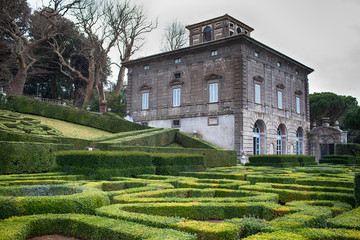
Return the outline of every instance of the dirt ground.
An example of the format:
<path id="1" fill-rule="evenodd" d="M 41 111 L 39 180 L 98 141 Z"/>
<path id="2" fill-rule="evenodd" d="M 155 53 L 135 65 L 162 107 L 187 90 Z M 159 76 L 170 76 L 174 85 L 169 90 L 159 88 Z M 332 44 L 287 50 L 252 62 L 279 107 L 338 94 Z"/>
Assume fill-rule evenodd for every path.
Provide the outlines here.
<path id="1" fill-rule="evenodd" d="M 66 237 L 58 235 L 48 235 L 44 236 L 40 236 L 29 239 L 27 240 L 81 240 L 73 237 Z"/>

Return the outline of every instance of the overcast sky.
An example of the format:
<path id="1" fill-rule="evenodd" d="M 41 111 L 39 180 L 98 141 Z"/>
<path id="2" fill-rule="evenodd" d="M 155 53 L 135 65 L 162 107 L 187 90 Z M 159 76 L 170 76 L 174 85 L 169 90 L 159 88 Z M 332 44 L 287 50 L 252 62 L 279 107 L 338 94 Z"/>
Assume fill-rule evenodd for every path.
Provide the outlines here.
<path id="1" fill-rule="evenodd" d="M 255 39 L 272 48 L 316 70 L 309 75 L 310 93 L 329 91 L 342 95 L 355 96 L 360 103 L 360 0 L 219 0 L 131 0 L 136 3 L 143 4 L 150 19 L 158 19 L 158 28 L 152 32 L 146 35 L 146 41 L 142 50 L 137 56 L 143 57 L 160 52 L 161 40 L 165 27 L 175 19 L 185 25 L 196 23 L 226 14 L 226 13 L 255 29 L 250 36 Z M 118 72 L 114 72 L 115 77 Z"/>

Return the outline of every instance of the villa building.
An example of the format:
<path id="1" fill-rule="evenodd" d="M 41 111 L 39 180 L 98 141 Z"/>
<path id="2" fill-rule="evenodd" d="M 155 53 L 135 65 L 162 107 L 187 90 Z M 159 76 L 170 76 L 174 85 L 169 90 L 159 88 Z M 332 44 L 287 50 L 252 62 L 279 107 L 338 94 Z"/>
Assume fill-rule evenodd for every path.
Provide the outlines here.
<path id="1" fill-rule="evenodd" d="M 308 96 L 309 92 L 308 75 L 314 70 L 299 62 L 267 46 L 251 37 L 251 33 L 254 29 L 228 15 L 219 17 L 185 27 L 190 31 L 189 47 L 179 49 L 129 61 L 123 64 L 128 68 L 128 100 L 127 104 L 128 114 L 137 122 L 155 127 L 168 128 L 178 128 L 182 131 L 195 135 L 226 149 L 234 150 L 238 152 L 239 157 L 261 154 L 309 154 L 308 141 L 308 135 L 310 131 L 309 104 Z"/>

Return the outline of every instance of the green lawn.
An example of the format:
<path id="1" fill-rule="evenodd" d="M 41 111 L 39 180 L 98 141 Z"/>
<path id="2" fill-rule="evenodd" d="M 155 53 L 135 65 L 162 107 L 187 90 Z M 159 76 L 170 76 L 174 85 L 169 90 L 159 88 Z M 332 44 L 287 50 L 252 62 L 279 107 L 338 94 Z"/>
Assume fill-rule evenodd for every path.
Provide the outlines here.
<path id="1" fill-rule="evenodd" d="M 108 132 L 94 128 L 67 122 L 59 120 L 33 115 L 27 114 L 22 114 L 22 116 L 24 116 L 40 120 L 42 124 L 50 126 L 56 129 L 62 133 L 64 137 L 70 137 L 74 138 L 87 139 L 89 140 L 104 137 L 112 136 L 114 134 L 109 132 Z"/>

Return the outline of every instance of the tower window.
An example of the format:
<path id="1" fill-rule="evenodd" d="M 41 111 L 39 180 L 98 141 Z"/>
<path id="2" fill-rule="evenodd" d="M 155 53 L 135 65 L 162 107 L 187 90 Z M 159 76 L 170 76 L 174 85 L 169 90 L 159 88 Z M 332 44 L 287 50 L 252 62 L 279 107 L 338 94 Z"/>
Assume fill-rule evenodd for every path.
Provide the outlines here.
<path id="1" fill-rule="evenodd" d="M 176 58 L 174 61 L 176 64 L 181 62 L 181 58 Z"/>
<path id="2" fill-rule="evenodd" d="M 239 26 L 236 30 L 238 35 L 239 34 L 243 32 L 242 31 L 240 27 Z"/>
<path id="3" fill-rule="evenodd" d="M 212 30 L 210 26 L 208 26 L 204 28 L 203 33 L 203 40 L 204 42 L 211 41 L 212 37 L 211 34 L 212 36 L 211 32 Z"/>
<path id="4" fill-rule="evenodd" d="M 255 51 L 254 55 L 255 57 L 259 57 L 259 52 Z"/>
<path id="5" fill-rule="evenodd" d="M 144 68 L 144 70 L 148 70 L 149 69 L 149 65 L 145 65 Z"/>
<path id="6" fill-rule="evenodd" d="M 175 79 L 180 79 L 181 78 L 181 74 L 179 73 L 175 73 L 174 76 Z"/>
<path id="7" fill-rule="evenodd" d="M 280 67 L 281 67 L 281 62 L 277 62 L 277 66 Z"/>

